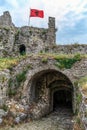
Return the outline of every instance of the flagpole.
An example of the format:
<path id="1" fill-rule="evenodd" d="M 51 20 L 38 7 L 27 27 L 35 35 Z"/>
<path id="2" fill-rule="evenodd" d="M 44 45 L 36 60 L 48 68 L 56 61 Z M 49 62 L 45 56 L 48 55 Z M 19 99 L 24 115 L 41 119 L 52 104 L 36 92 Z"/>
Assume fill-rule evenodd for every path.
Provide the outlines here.
<path id="1" fill-rule="evenodd" d="M 30 24 L 30 14 L 29 12 L 28 24 L 29 27 Z M 30 12 L 30 9 L 29 10 Z"/>

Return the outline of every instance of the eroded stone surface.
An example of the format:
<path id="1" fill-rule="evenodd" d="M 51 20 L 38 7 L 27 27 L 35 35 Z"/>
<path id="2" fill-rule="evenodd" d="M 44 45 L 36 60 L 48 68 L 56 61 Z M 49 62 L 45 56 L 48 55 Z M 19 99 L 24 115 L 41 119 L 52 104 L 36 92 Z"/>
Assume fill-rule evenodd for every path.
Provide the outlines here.
<path id="1" fill-rule="evenodd" d="M 87 59 L 84 59 L 76 63 L 69 69 L 61 69 L 54 64 L 56 64 L 56 60 L 51 57 L 47 57 L 47 59 L 44 59 L 44 57 L 38 57 L 34 55 L 33 54 L 45 52 L 54 53 L 72 54 L 76 53 L 85 54 L 87 53 L 87 45 L 74 45 L 56 46 L 55 43 L 55 30 L 56 32 L 55 25 L 55 18 L 49 18 L 49 25 L 47 29 L 43 29 L 32 27 L 27 27 L 27 26 L 19 28 L 15 27 L 12 22 L 9 12 L 4 12 L 4 13 L 0 18 L 0 56 L 3 57 L 18 56 L 21 54 L 25 54 L 23 53 L 29 54 L 33 53 L 32 55 L 20 61 L 18 65 L 14 66 L 10 72 L 7 68 L 7 70 L 0 71 L 0 106 L 6 103 L 7 103 L 8 109 L 11 113 L 14 118 L 15 116 L 15 122 L 18 123 L 25 119 L 27 117 L 34 119 L 40 118 L 44 116 L 53 110 L 53 97 L 54 93 L 60 89 L 64 90 L 64 91 L 68 90 L 71 94 L 72 96 L 72 100 L 71 98 L 73 112 L 75 112 L 76 106 L 76 91 L 77 91 L 74 85 L 74 82 L 78 80 L 80 78 L 87 75 Z M 71 116 L 67 116 L 67 114 L 63 113 L 64 115 L 61 114 L 61 112 L 57 111 L 56 114 L 49 115 L 47 118 L 43 118 L 41 121 L 37 121 L 35 126 L 31 122 L 31 125 L 35 130 L 38 129 L 38 122 L 40 122 L 39 126 L 40 128 L 42 123 L 43 125 L 41 130 L 43 130 L 46 122 L 48 122 L 48 128 L 46 124 L 46 129 L 54 129 L 57 130 L 57 129 L 64 130 L 72 129 Z M 87 125 L 87 121 L 85 116 L 84 113 L 87 109 L 85 109 L 86 105 L 86 104 L 82 102 L 81 111 L 83 115 L 82 116 L 82 121 L 86 123 Z M 18 83 L 17 78 L 20 74 L 24 72 L 26 70 L 25 78 L 22 83 Z M 15 91 L 16 92 L 13 96 L 11 93 Z M 2 119 L 3 113 L 1 117 L 1 121 L 2 123 Z M 9 95 L 8 90 L 11 90 Z M 13 100 L 8 100 L 11 98 Z M 9 102 L 4 102 L 7 100 Z M 62 124 L 63 121 L 65 125 Z M 55 125 L 50 125 L 50 124 L 54 124 Z M 70 121 L 67 119 L 68 117 Z M 71 122 L 71 127 L 70 125 Z"/>
<path id="2" fill-rule="evenodd" d="M 43 118 L 39 120 L 34 121 L 24 124 L 23 124 L 20 126 L 16 126 L 13 128 L 9 128 L 9 130 L 16 130 L 14 129 L 19 130 L 23 130 L 21 129 L 26 130 L 73 130 L 73 122 L 74 124 L 73 120 L 72 116 L 73 117 L 71 110 L 67 108 L 61 109 L 63 108 L 60 108 L 58 109 L 54 112 Z M 18 121 L 16 122 L 19 122 L 19 118 L 15 119 Z M 5 130 L 5 128 L 3 129 Z"/>

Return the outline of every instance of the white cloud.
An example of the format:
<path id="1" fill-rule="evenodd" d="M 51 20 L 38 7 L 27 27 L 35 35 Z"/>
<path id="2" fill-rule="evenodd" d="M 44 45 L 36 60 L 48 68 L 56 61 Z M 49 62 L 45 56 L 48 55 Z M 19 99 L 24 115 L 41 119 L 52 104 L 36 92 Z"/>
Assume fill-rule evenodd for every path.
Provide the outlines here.
<path id="1" fill-rule="evenodd" d="M 7 4 L 8 2 L 10 6 L 12 6 L 11 10 L 9 7 L 9 10 L 11 13 L 13 19 L 13 23 L 14 21 L 17 26 L 17 24 L 21 26 L 25 24 L 25 26 L 28 22 L 29 12 L 29 7 L 34 8 L 43 9 L 45 13 L 45 17 L 44 19 L 32 18 L 31 19 L 31 25 L 37 26 L 41 26 L 43 25 L 47 26 L 48 20 L 48 16 L 51 16 L 56 18 L 56 26 L 60 28 L 60 29 L 65 26 L 74 26 L 76 22 L 84 17 L 83 12 L 87 11 L 87 8 L 84 6 L 87 6 L 87 0 L 59 0 L 61 1 L 55 0 L 25 0 L 27 1 L 23 0 L 6 0 Z M 1 9 L 5 10 L 5 7 L 0 7 Z M 68 16 L 69 14 L 69 18 Z"/>
<path id="2" fill-rule="evenodd" d="M 56 17 L 57 23 L 61 25 L 61 21 L 62 23 L 64 20 L 64 24 L 67 24 L 67 22 L 72 25 L 74 25 L 76 21 L 81 19 L 83 16 L 83 14 L 82 13 L 87 10 L 87 9 L 83 7 L 86 5 L 87 5 L 87 1 L 85 0 L 80 1 L 82 0 L 60 0 L 58 3 L 58 0 L 54 0 L 46 1 L 48 0 L 43 0 L 43 3 L 46 5 L 44 5 L 46 13 L 46 14 Z M 71 19 L 67 19 L 67 14 L 71 13 L 69 12 L 73 13 L 69 15 L 73 15 L 71 17 Z"/>
<path id="3" fill-rule="evenodd" d="M 18 1 L 16 0 L 6 0 L 7 3 L 11 6 L 16 7 L 14 8 L 18 7 Z"/>
<path id="4" fill-rule="evenodd" d="M 56 26 L 58 29 L 57 35 L 58 33 L 57 40 L 61 39 L 59 40 L 63 42 L 64 40 L 66 43 L 71 41 L 72 37 L 71 35 L 74 34 L 72 33 L 76 34 L 76 32 L 70 32 L 74 29 L 77 30 L 79 29 L 79 25 L 77 29 L 73 27 L 76 27 L 80 21 L 81 20 L 84 18 L 85 19 L 87 19 L 87 14 L 86 16 L 87 8 L 87 0 L 5 0 L 5 3 L 1 4 L 0 7 L 0 15 L 2 15 L 3 11 L 7 11 L 6 10 L 10 11 L 13 21 L 13 23 L 17 26 L 21 26 L 28 25 L 29 13 L 29 8 L 32 8 L 43 9 L 45 14 L 45 18 L 44 19 L 36 18 L 30 18 L 30 26 L 41 27 L 47 27 L 48 25 L 48 18 L 49 16 L 57 18 L 56 19 Z M 87 40 L 86 37 L 85 39 L 86 35 L 81 33 L 81 37 L 80 35 L 74 35 L 73 39 L 76 41 L 85 41 Z M 71 34 L 69 37 L 66 31 L 66 27 L 68 29 Z M 84 28 L 82 30 L 87 30 L 87 25 L 84 25 Z M 81 29 L 79 30 L 80 32 L 81 30 Z M 65 34 L 63 34 L 64 31 Z M 61 36 L 62 38 L 59 37 Z M 4 0 L 3 1 L 4 3 Z M 62 32 L 62 35 L 61 33 Z"/>

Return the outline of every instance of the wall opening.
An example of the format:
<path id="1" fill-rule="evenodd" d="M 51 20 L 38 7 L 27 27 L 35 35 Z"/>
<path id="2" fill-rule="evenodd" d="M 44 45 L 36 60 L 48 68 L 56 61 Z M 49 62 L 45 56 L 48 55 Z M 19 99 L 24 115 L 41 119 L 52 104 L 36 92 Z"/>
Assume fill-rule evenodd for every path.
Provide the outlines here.
<path id="1" fill-rule="evenodd" d="M 29 98 L 29 102 L 35 102 L 36 104 L 40 104 L 42 103 L 41 107 L 41 111 L 43 111 L 43 116 L 55 110 L 56 109 L 58 108 L 56 107 L 60 107 L 60 106 L 64 108 L 65 107 L 70 108 L 70 111 L 71 109 L 73 113 L 74 101 L 74 91 L 72 83 L 67 76 L 60 72 L 55 70 L 50 70 L 50 69 L 48 70 L 44 70 L 35 74 L 32 78 L 31 80 L 30 89 Z M 48 110 L 48 112 L 46 113 L 45 114 L 45 110 Z M 45 107 L 46 105 L 46 109 Z"/>
<path id="2" fill-rule="evenodd" d="M 59 108 L 59 107 L 64 108 L 71 108 L 72 110 L 72 95 L 70 91 L 65 89 L 61 89 L 63 90 L 56 90 L 58 91 L 54 92 L 53 97 L 53 110 L 55 110 Z"/>
<path id="3" fill-rule="evenodd" d="M 26 49 L 25 45 L 22 44 L 21 46 L 20 44 L 19 51 L 21 55 L 25 55 L 26 53 Z"/>

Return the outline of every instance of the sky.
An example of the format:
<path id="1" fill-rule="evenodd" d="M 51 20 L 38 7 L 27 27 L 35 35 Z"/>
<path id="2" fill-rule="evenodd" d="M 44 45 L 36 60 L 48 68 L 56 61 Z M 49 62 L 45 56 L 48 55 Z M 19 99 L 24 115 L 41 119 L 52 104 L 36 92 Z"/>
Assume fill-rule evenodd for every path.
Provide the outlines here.
<path id="1" fill-rule="evenodd" d="M 15 26 L 19 27 L 23 26 L 27 26 L 28 24 L 29 18 L 30 8 L 33 9 L 39 9 L 44 10 L 44 18 L 40 18 L 32 17 L 30 19 L 30 24 L 29 26 L 37 27 L 42 28 L 47 28 L 48 26 L 48 16 L 55 17 L 56 24 L 56 28 L 59 30 L 56 33 L 56 43 L 59 44 L 71 44 L 76 43 L 83 44 L 87 44 L 87 0 L 0 0 L 0 15 L 2 15 L 4 11 L 9 11 L 12 17 L 12 20 L 15 25 Z"/>

